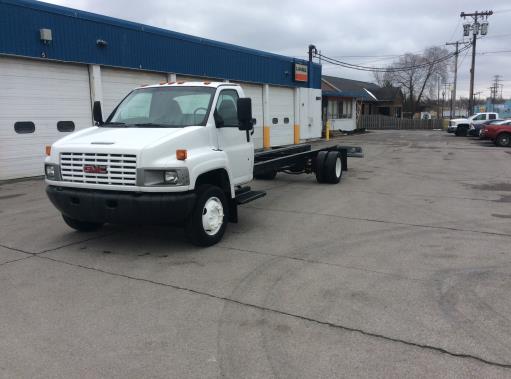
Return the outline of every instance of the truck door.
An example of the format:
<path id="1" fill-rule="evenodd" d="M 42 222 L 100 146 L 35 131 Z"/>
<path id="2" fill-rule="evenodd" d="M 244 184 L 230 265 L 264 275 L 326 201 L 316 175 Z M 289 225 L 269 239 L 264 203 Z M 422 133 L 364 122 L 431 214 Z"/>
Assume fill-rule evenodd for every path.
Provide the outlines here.
<path id="1" fill-rule="evenodd" d="M 228 157 L 231 172 L 233 184 L 237 184 L 244 183 L 251 180 L 253 175 L 253 164 L 254 154 L 252 141 L 247 141 L 246 132 L 238 129 L 237 107 L 237 102 L 239 95 L 236 89 L 222 89 L 218 96 L 215 108 L 215 120 L 217 128 L 219 149 L 224 150 Z"/>

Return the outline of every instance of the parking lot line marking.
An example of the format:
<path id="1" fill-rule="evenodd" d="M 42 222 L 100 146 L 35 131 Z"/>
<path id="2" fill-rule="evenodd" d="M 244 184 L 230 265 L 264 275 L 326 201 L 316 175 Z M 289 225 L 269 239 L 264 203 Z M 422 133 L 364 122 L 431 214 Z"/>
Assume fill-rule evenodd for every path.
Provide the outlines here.
<path id="1" fill-rule="evenodd" d="M 114 276 L 166 287 L 185 292 L 235 304 L 242 306 L 276 314 L 302 320 L 320 325 L 342 330 L 348 332 L 357 333 L 362 335 L 417 348 L 431 351 L 451 356 L 456 358 L 469 359 L 474 360 L 489 365 L 509 369 L 511 369 L 511 363 L 504 363 L 488 360 L 484 358 L 469 354 L 450 351 L 440 347 L 409 341 L 355 328 L 320 320 L 305 316 L 291 313 L 255 304 L 248 303 L 233 299 L 194 289 L 156 281 L 108 271 L 79 264 L 72 263 L 45 256 L 34 255 L 34 257 L 51 261 L 58 263 Z"/>

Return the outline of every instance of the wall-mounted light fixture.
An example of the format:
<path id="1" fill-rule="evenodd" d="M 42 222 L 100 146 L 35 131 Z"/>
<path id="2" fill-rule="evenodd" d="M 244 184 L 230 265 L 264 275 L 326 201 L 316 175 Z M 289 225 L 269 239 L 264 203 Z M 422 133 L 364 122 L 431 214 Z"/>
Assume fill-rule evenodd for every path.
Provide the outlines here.
<path id="1" fill-rule="evenodd" d="M 40 34 L 40 40 L 45 44 L 49 44 L 52 40 L 52 31 L 51 29 L 43 28 L 39 30 Z"/>
<path id="2" fill-rule="evenodd" d="M 97 39 L 96 44 L 99 47 L 103 48 L 108 46 L 108 42 L 102 39 Z"/>

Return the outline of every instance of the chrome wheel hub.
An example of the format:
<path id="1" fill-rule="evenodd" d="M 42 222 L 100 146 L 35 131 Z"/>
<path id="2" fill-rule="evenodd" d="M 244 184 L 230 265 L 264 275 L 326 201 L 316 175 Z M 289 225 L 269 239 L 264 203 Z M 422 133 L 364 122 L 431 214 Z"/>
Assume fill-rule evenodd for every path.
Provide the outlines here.
<path id="1" fill-rule="evenodd" d="M 222 202 L 216 197 L 212 197 L 207 200 L 204 206 L 202 213 L 202 222 L 204 230 L 207 234 L 212 236 L 218 233 L 222 226 L 224 217 L 224 212 Z"/>

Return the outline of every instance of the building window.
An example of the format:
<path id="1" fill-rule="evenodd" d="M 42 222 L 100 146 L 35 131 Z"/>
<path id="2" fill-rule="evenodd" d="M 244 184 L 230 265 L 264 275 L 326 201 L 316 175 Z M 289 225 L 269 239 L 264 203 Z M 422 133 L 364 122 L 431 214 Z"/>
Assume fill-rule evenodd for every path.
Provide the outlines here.
<path id="1" fill-rule="evenodd" d="M 21 134 L 25 134 L 34 133 L 35 129 L 35 125 L 33 122 L 29 121 L 19 121 L 14 124 L 14 129 L 16 133 Z"/>
<path id="2" fill-rule="evenodd" d="M 273 124 L 278 124 L 278 118 L 273 118 L 272 121 Z"/>
<path id="3" fill-rule="evenodd" d="M 289 124 L 289 118 L 287 117 L 285 118 L 284 119 L 284 124 Z"/>
<path id="4" fill-rule="evenodd" d="M 351 98 L 343 99 L 333 98 L 328 100 L 328 106 L 327 110 L 328 114 L 328 119 L 345 119 L 353 117 L 353 102 Z"/>
<path id="5" fill-rule="evenodd" d="M 342 101 L 342 113 L 341 118 L 352 118 L 352 100 L 350 99 L 346 99 Z"/>
<path id="6" fill-rule="evenodd" d="M 57 128 L 59 132 L 73 132 L 75 129 L 75 125 L 73 121 L 58 121 L 57 124 Z"/>

